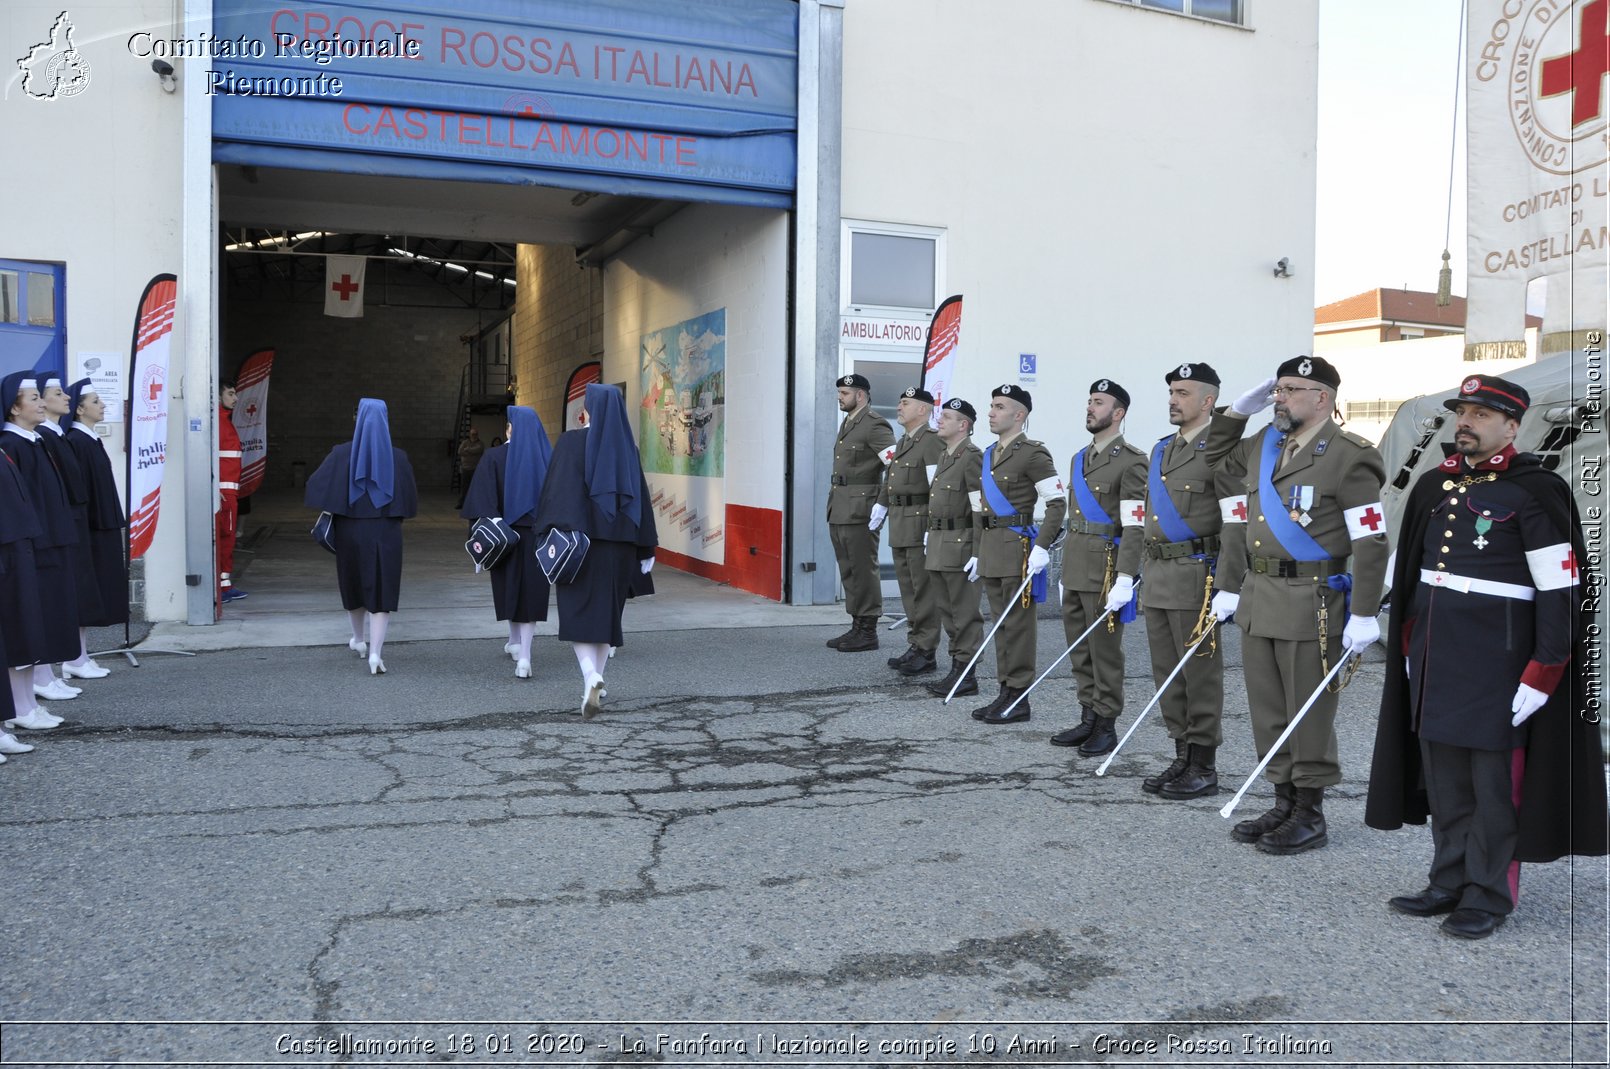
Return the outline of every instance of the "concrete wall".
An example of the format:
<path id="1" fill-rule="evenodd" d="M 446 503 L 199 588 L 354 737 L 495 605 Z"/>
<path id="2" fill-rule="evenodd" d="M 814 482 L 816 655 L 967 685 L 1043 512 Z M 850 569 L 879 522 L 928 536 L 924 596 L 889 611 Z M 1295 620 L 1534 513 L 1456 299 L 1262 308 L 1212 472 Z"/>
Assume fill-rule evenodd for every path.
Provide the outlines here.
<path id="1" fill-rule="evenodd" d="M 845 6 L 843 215 L 847 218 L 945 228 L 947 290 L 966 295 L 955 393 L 983 407 L 994 384 L 1018 380 L 1018 353 L 1039 355 L 1029 433 L 1047 441 L 1061 465 L 1084 440 L 1083 407 L 1092 380 L 1112 376 L 1136 397 L 1127 429 L 1140 442 L 1167 432 L 1164 371 L 1186 360 L 1208 360 L 1222 373 L 1226 392 L 1239 393 L 1312 344 L 1317 82 L 1317 0 L 1253 3 L 1251 28 L 1231 27 L 1104 0 L 866 0 Z M 1272 267 L 1281 256 L 1291 259 L 1293 278 L 1274 278 Z"/>
<path id="2" fill-rule="evenodd" d="M 603 355 L 604 310 L 602 269 L 578 267 L 571 247 L 552 245 L 519 245 L 517 251 L 516 315 L 513 364 L 519 403 L 536 409 L 551 437 L 563 432 L 564 392 L 571 372 L 580 364 L 599 359 Z"/>
<path id="3" fill-rule="evenodd" d="M 604 268 L 604 382 L 627 382 L 629 408 L 635 411 L 640 401 L 639 365 L 642 335 L 717 309 L 726 308 L 725 560 L 719 565 L 667 553 L 668 563 L 774 598 L 782 597 L 782 519 L 785 496 L 788 324 L 788 216 L 782 211 L 692 204 L 630 246 Z"/>

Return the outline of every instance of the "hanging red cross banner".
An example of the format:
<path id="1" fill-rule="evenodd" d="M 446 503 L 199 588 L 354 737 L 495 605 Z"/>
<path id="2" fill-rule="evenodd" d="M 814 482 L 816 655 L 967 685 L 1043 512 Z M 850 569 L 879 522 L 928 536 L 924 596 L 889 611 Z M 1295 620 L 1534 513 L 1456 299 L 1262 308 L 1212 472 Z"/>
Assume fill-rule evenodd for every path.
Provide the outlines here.
<path id="1" fill-rule="evenodd" d="M 270 376 L 275 350 L 263 349 L 253 353 L 242 364 L 236 378 L 237 402 L 232 414 L 232 421 L 241 440 L 241 468 L 239 497 L 249 496 L 260 486 L 266 470 L 268 393 Z"/>
<path id="2" fill-rule="evenodd" d="M 365 257 L 357 256 L 329 255 L 326 259 L 325 304 L 325 315 L 330 316 L 355 318 L 363 316 L 364 273 L 367 261 Z"/>

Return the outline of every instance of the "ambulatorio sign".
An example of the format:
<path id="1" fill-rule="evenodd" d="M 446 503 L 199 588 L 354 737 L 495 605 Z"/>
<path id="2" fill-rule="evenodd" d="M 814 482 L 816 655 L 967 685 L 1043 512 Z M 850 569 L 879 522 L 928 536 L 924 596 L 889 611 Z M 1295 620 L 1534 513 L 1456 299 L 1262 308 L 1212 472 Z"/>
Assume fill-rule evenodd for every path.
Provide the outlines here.
<path id="1" fill-rule="evenodd" d="M 798 5 L 790 0 L 690 0 L 670 8 L 654 0 L 546 4 L 517 12 L 495 0 L 472 0 L 438 12 L 351 4 L 262 5 L 253 0 L 218 0 L 213 29 L 194 39 L 135 35 L 130 44 L 154 55 L 206 56 L 208 91 L 214 95 L 214 137 L 233 144 L 429 159 L 435 176 L 450 162 L 628 175 L 655 182 L 718 184 L 756 190 L 785 191 L 793 189 Z M 240 150 L 218 157 L 240 162 Z"/>

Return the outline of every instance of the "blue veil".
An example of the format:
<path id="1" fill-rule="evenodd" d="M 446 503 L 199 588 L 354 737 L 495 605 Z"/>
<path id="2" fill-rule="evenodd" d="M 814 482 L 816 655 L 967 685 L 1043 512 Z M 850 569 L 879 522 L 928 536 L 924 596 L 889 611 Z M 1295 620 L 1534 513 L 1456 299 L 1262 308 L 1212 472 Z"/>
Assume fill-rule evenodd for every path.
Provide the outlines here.
<path id="1" fill-rule="evenodd" d="M 607 522 L 612 522 L 618 514 L 623 514 L 635 524 L 641 523 L 642 504 L 640 493 L 643 478 L 640 460 L 621 392 L 613 386 L 588 384 L 584 401 L 589 420 L 584 457 L 584 471 L 589 497 Z"/>
<path id="2" fill-rule="evenodd" d="M 506 412 L 511 431 L 508 443 L 503 505 L 505 518 L 512 522 L 534 511 L 541 494 L 553 449 L 538 415 L 532 408 L 521 406 L 508 406 Z"/>
<path id="3" fill-rule="evenodd" d="M 395 488 L 395 467 L 385 401 L 363 397 L 359 403 L 350 456 L 348 502 L 355 503 L 366 494 L 375 507 L 382 508 L 393 500 Z"/>

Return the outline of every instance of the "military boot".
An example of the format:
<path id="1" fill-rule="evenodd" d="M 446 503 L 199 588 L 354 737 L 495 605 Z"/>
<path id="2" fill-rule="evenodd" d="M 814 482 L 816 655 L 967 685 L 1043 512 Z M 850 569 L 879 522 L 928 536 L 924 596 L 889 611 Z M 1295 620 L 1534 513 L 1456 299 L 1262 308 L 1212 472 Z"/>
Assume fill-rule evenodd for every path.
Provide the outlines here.
<path id="1" fill-rule="evenodd" d="M 1258 817 L 1237 823 L 1232 829 L 1231 834 L 1236 841 L 1246 843 L 1254 843 L 1264 834 L 1280 826 L 1291 814 L 1294 806 L 1295 794 L 1295 787 L 1288 783 L 1276 783 L 1275 788 L 1275 802 L 1273 807 Z"/>
<path id="2" fill-rule="evenodd" d="M 909 647 L 901 654 L 888 658 L 886 662 L 889 668 L 898 669 L 903 665 L 919 653 L 914 645 Z"/>
<path id="3" fill-rule="evenodd" d="M 1276 828 L 1262 835 L 1255 844 L 1260 851 L 1280 855 L 1293 854 L 1325 846 L 1328 841 L 1326 825 L 1322 809 L 1324 787 L 1309 788 L 1297 787 L 1295 791 L 1295 800 L 1291 814 Z"/>
<path id="4" fill-rule="evenodd" d="M 985 724 L 1007 724 L 1030 720 L 1031 715 L 1030 703 L 1021 697 L 1026 693 L 1025 689 L 1006 687 L 1003 691 L 1003 700 L 998 708 L 981 718 Z"/>
<path id="5" fill-rule="evenodd" d="M 1175 744 L 1175 757 L 1172 763 L 1159 773 L 1145 778 L 1142 782 L 1142 788 L 1146 793 L 1157 794 L 1162 786 L 1180 775 L 1185 769 L 1188 763 L 1189 745 L 1182 739 L 1176 739 Z"/>
<path id="6" fill-rule="evenodd" d="M 942 698 L 950 695 L 952 686 L 956 687 L 956 696 L 977 695 L 978 687 L 975 670 L 967 670 L 964 677 L 964 670 L 967 666 L 966 661 L 960 658 L 953 658 L 949 673 L 940 680 L 926 685 L 928 692 Z"/>
<path id="7" fill-rule="evenodd" d="M 1011 700 L 1009 693 L 1009 688 L 1002 684 L 997 695 L 991 702 L 984 706 L 973 710 L 970 715 L 973 719 L 982 721 L 988 716 L 1004 708 Z"/>
<path id="8" fill-rule="evenodd" d="M 852 617 L 850 628 L 844 633 L 826 641 L 825 645 L 831 649 L 839 649 L 842 643 L 850 639 L 855 636 L 859 628 L 859 618 Z"/>
<path id="9" fill-rule="evenodd" d="M 1189 744 L 1187 748 L 1188 754 L 1188 764 L 1178 776 L 1161 785 L 1159 792 L 1160 797 L 1175 800 L 1194 798 L 1217 793 L 1219 788 L 1215 765 L 1216 747 Z"/>
<path id="10" fill-rule="evenodd" d="M 855 625 L 850 634 L 836 647 L 839 652 L 846 653 L 871 651 L 879 648 L 879 641 L 876 628 L 877 616 L 855 618 Z"/>
<path id="11" fill-rule="evenodd" d="M 938 668 L 934 651 L 925 651 L 912 647 L 910 658 L 904 663 L 896 667 L 902 677 L 912 677 L 934 671 Z"/>
<path id="12" fill-rule="evenodd" d="M 1089 736 L 1079 747 L 1079 753 L 1086 757 L 1103 755 L 1112 751 L 1117 746 L 1116 717 L 1103 717 L 1098 714 L 1095 718 L 1095 723 Z"/>
<path id="13" fill-rule="evenodd" d="M 1051 744 L 1057 746 L 1076 746 L 1086 741 L 1095 727 L 1096 715 L 1090 707 L 1081 705 L 1081 722 L 1073 728 L 1054 734 L 1050 740 Z"/>

